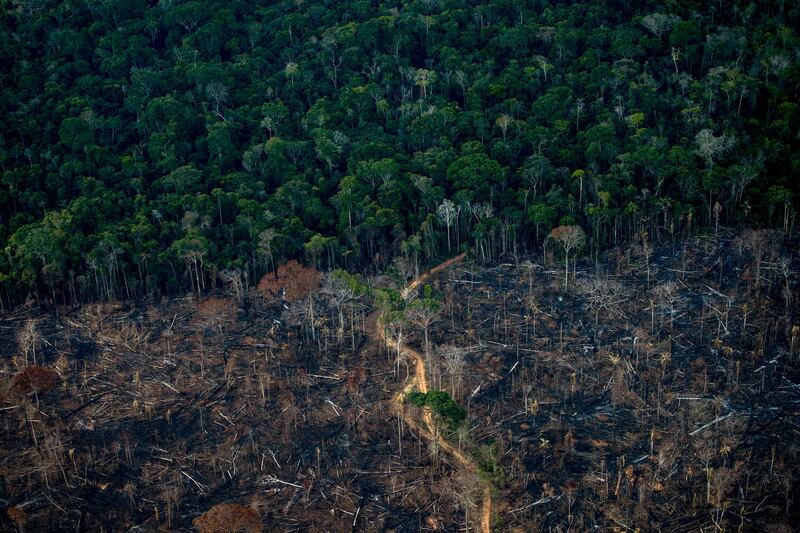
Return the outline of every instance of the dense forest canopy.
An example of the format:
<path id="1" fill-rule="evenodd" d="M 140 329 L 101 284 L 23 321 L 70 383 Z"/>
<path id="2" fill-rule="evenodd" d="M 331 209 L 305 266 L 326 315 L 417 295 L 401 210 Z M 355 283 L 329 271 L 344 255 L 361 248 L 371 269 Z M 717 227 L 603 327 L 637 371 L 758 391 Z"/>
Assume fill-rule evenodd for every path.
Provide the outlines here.
<path id="1" fill-rule="evenodd" d="M 642 239 L 665 240 L 721 225 L 770 227 L 790 231 L 795 222 L 800 156 L 798 89 L 800 85 L 800 4 L 781 1 L 562 2 L 499 0 L 346 1 L 2 0 L 0 66 L 0 296 L 4 307 L 31 294 L 60 303 L 208 290 L 235 272 L 252 282 L 286 260 L 294 257 L 318 268 L 382 269 L 398 256 L 414 263 L 469 244 L 483 257 L 537 249 L 556 225 L 579 225 L 585 230 L 589 252 Z"/>

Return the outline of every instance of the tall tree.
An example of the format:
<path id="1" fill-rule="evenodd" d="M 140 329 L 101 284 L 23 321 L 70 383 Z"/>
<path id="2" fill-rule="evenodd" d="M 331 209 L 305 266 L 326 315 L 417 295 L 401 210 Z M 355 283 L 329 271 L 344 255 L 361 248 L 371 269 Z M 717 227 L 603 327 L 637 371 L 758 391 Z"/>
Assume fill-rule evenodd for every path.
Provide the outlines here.
<path id="1" fill-rule="evenodd" d="M 574 225 L 559 226 L 553 229 L 547 237 L 554 241 L 561 247 L 564 252 L 565 258 L 565 284 L 564 282 L 565 291 L 568 287 L 569 279 L 569 260 L 570 252 L 579 250 L 586 243 L 586 234 L 580 226 Z"/>

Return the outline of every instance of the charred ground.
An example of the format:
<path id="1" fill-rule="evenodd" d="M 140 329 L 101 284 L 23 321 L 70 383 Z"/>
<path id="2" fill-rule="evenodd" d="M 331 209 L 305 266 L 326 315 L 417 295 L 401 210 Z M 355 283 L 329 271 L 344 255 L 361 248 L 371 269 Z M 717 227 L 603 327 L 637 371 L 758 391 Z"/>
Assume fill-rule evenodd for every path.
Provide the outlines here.
<path id="1" fill-rule="evenodd" d="M 375 321 L 365 301 L 329 277 L 315 295 L 303 290 L 287 301 L 266 290 L 239 303 L 228 297 L 213 297 L 198 303 L 190 299 L 145 306 L 101 305 L 59 311 L 59 315 L 39 315 L 24 309 L 2 321 L 2 343 L 6 353 L 18 354 L 4 360 L 1 440 L 3 529 L 48 530 L 108 530 L 138 526 L 143 529 L 189 530 L 197 517 L 220 502 L 236 502 L 255 509 L 271 530 L 415 530 L 432 511 L 422 511 L 442 497 L 431 484 L 448 471 L 444 461 L 433 467 L 426 447 L 408 431 L 403 431 L 389 405 L 401 379 L 385 350 L 365 335 Z M 21 387 L 27 368 L 45 369 L 47 383 Z"/>
<path id="2" fill-rule="evenodd" d="M 564 289 L 564 267 L 551 260 L 545 265 L 524 260 L 488 268 L 472 265 L 455 268 L 437 284 L 445 298 L 445 313 L 431 334 L 441 356 L 452 352 L 454 345 L 465 358 L 455 394 L 468 405 L 474 440 L 491 446 L 492 460 L 500 465 L 499 485 L 506 504 L 497 521 L 506 529 L 565 531 L 595 529 L 684 531 L 701 529 L 790 531 L 796 529 L 798 402 L 798 347 L 800 332 L 796 319 L 797 245 L 769 232 L 758 231 L 699 238 L 654 249 L 646 242 L 610 252 L 595 263 L 580 261 Z M 433 381 L 450 388 L 453 379 L 445 357 L 432 357 Z"/>
<path id="3" fill-rule="evenodd" d="M 653 249 L 646 242 L 572 265 L 565 288 L 563 264 L 556 258 L 512 258 L 500 265 L 481 265 L 473 260 L 438 274 L 404 300 L 403 342 L 426 354 L 429 387 L 445 391 L 468 412 L 467 423 L 456 431 L 442 430 L 446 438 L 468 454 L 494 489 L 493 527 L 498 530 L 695 530 L 701 528 L 790 530 L 796 528 L 798 399 L 797 244 L 769 232 L 722 233 Z M 141 305 L 95 305 L 43 313 L 23 308 L 4 318 L 0 330 L 3 351 L 0 454 L 2 529 L 38 530 L 139 528 L 188 530 L 217 503 L 239 504 L 243 521 L 252 508 L 270 530 L 458 530 L 475 512 L 482 496 L 475 480 L 437 447 L 408 429 L 391 406 L 410 369 L 374 337 L 380 303 L 364 289 L 394 283 L 314 273 L 293 265 L 271 281 L 294 276 L 319 290 L 286 292 L 263 281 L 261 291 L 237 290 L 201 301 L 187 299 Z M 414 301 L 438 301 L 428 325 L 429 348 Z"/>

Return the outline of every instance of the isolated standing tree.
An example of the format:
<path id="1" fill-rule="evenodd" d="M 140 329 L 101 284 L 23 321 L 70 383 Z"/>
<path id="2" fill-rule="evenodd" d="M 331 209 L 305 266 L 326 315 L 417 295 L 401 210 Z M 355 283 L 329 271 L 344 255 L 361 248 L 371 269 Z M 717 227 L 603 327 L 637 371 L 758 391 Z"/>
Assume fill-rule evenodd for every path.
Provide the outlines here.
<path id="1" fill-rule="evenodd" d="M 436 79 L 436 72 L 426 69 L 417 69 L 414 74 L 414 80 L 416 84 L 420 87 L 420 96 L 422 100 L 426 99 L 427 95 L 427 89 Z"/>
<path id="2" fill-rule="evenodd" d="M 214 114 L 216 115 L 224 121 L 225 117 L 221 108 L 227 99 L 228 95 L 228 88 L 221 82 L 217 81 L 213 81 L 206 86 L 206 95 L 212 100 L 214 108 Z"/>
<path id="3" fill-rule="evenodd" d="M 242 271 L 234 268 L 235 269 L 226 269 L 219 272 L 218 276 L 225 286 L 227 293 L 232 296 L 238 305 L 243 304 L 246 296 L 246 289 L 245 285 L 246 281 L 246 272 L 244 276 Z"/>
<path id="4" fill-rule="evenodd" d="M 562 225 L 553 229 L 547 237 L 553 240 L 561 246 L 565 254 L 565 291 L 568 286 L 569 262 L 569 256 L 571 251 L 580 249 L 586 242 L 586 235 L 584 231 L 580 226 L 574 225 Z"/>
<path id="5" fill-rule="evenodd" d="M 717 159 L 733 148 L 735 142 L 733 138 L 725 133 L 716 137 L 710 129 L 702 129 L 695 137 L 695 141 L 697 145 L 696 153 L 704 160 L 707 169 L 713 167 Z"/>
<path id="6" fill-rule="evenodd" d="M 587 279 L 582 279 L 576 282 L 576 288 L 585 300 L 587 306 L 592 312 L 594 316 L 594 334 L 596 340 L 599 321 L 599 315 L 601 311 L 606 311 L 609 315 L 619 313 L 619 305 L 627 299 L 622 286 L 619 282 L 611 279 L 595 276 Z"/>
<path id="7" fill-rule="evenodd" d="M 576 132 L 579 131 L 580 123 L 580 116 L 582 112 L 585 108 L 585 102 L 583 98 L 578 98 L 576 101 L 575 111 L 576 113 Z"/>
<path id="8" fill-rule="evenodd" d="M 549 63 L 545 57 L 540 55 L 537 55 L 532 58 L 535 64 L 536 64 L 543 74 L 545 83 L 547 83 L 547 72 L 553 68 L 553 65 Z"/>
<path id="9" fill-rule="evenodd" d="M 265 268 L 268 268 L 271 263 L 274 268 L 273 253 L 274 255 L 274 242 L 277 235 L 274 229 L 268 228 L 259 233 L 256 254 L 263 259 Z"/>
<path id="10" fill-rule="evenodd" d="M 445 371 L 448 376 L 451 394 L 456 401 L 460 400 L 462 395 L 461 391 L 467 364 L 463 350 L 455 346 L 449 345 L 444 345 L 437 347 L 436 352 L 443 360 Z"/>
<path id="11" fill-rule="evenodd" d="M 453 201 L 445 199 L 437 209 L 437 213 L 440 219 L 445 225 L 447 230 L 448 252 L 450 251 L 450 228 L 455 221 L 458 213 L 458 210 Z"/>
<path id="12" fill-rule="evenodd" d="M 24 355 L 26 366 L 28 363 L 28 358 L 29 354 L 32 355 L 33 366 L 37 364 L 36 357 L 36 349 L 41 343 L 41 338 L 37 324 L 37 320 L 32 319 L 28 319 L 23 328 L 18 331 L 16 335 L 16 338 L 19 349 Z"/>
<path id="13" fill-rule="evenodd" d="M 395 360 L 394 367 L 395 375 L 399 374 L 399 368 L 402 357 L 402 348 L 403 336 L 407 318 L 402 310 L 392 310 L 381 315 L 381 322 L 384 327 L 385 335 L 394 343 L 395 351 Z"/>
<path id="14" fill-rule="evenodd" d="M 659 13 L 653 13 L 643 17 L 640 23 L 648 30 L 660 39 L 663 34 L 669 31 L 673 24 L 679 20 L 678 16 Z"/>
<path id="15" fill-rule="evenodd" d="M 286 77 L 290 80 L 290 83 L 293 87 L 295 78 L 299 75 L 300 71 L 297 63 L 291 61 L 286 64 L 284 69 L 284 73 Z"/>
<path id="16" fill-rule="evenodd" d="M 407 313 L 408 318 L 415 324 L 423 328 L 424 334 L 424 351 L 427 357 L 429 350 L 429 331 L 432 324 L 439 318 L 441 309 L 441 304 L 437 301 L 431 298 L 422 298 L 411 303 L 408 308 Z"/>
<path id="17" fill-rule="evenodd" d="M 338 317 L 337 339 L 340 343 L 343 338 L 345 330 L 345 321 L 343 309 L 348 303 L 354 299 L 355 293 L 353 286 L 347 283 L 347 273 L 340 271 L 334 271 L 324 275 L 321 289 L 321 293 L 327 297 L 336 309 Z M 351 319 L 351 329 L 353 325 Z"/>
<path id="18" fill-rule="evenodd" d="M 658 305 L 660 309 L 659 326 L 659 334 L 661 331 L 661 327 L 663 320 L 664 313 L 669 313 L 670 332 L 673 326 L 675 311 L 675 302 L 679 295 L 679 287 L 677 283 L 673 281 L 668 281 L 658 285 L 651 290 L 652 295 L 654 300 Z M 654 326 L 654 306 L 651 306 L 651 333 L 653 332 Z"/>
<path id="19" fill-rule="evenodd" d="M 572 174 L 572 178 L 579 181 L 579 206 L 582 205 L 582 196 L 583 190 L 584 180 L 587 176 L 586 175 L 586 171 L 581 169 L 577 169 Z"/>
<path id="20" fill-rule="evenodd" d="M 466 469 L 462 469 L 454 474 L 451 479 L 454 497 L 464 512 L 464 530 L 469 531 L 470 510 L 477 510 L 481 493 L 481 483 L 480 478 Z"/>
<path id="21" fill-rule="evenodd" d="M 504 113 L 499 116 L 496 120 L 496 124 L 501 130 L 504 142 L 506 139 L 507 131 L 509 126 L 513 123 L 513 118 L 509 115 Z"/>

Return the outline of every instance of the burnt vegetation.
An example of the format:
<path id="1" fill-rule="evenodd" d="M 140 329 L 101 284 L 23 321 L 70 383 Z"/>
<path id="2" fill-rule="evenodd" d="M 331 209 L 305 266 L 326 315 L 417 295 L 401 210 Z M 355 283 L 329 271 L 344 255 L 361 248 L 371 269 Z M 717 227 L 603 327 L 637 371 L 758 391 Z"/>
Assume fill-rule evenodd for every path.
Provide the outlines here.
<path id="1" fill-rule="evenodd" d="M 446 387 L 453 377 L 447 353 L 460 349 L 466 361 L 454 377 L 466 391 L 472 441 L 494 446 L 495 476 L 503 507 L 496 512 L 497 525 L 509 530 L 716 530 L 748 530 L 766 525 L 773 531 L 797 530 L 797 481 L 798 349 L 800 334 L 796 316 L 798 244 L 768 231 L 747 231 L 736 236 L 722 231 L 718 234 L 647 250 L 646 242 L 602 254 L 596 263 L 580 260 L 569 268 L 569 283 L 565 291 L 563 260 L 553 256 L 540 263 L 521 259 L 490 268 L 473 265 L 457 267 L 437 282 L 445 296 L 444 318 L 430 331 L 433 344 L 453 344 L 432 361 L 433 381 Z"/>
<path id="2" fill-rule="evenodd" d="M 482 531 L 701 531 L 799 531 L 797 482 L 800 322 L 798 318 L 798 196 L 800 192 L 800 2 L 736 0 L 701 1 L 397 0 L 0 0 L 0 531 Z"/>
<path id="3" fill-rule="evenodd" d="M 16 355 L 5 360 L 2 367 L 0 461 L 3 512 L 0 529 L 35 531 L 72 529 L 111 530 L 122 524 L 150 529 L 217 531 L 260 531 L 261 523 L 287 530 L 345 530 L 355 525 L 370 530 L 401 527 L 413 529 L 423 515 L 419 511 L 431 498 L 429 450 L 414 435 L 400 427 L 386 407 L 400 377 L 393 369 L 394 357 L 366 337 L 370 320 L 363 280 L 340 272 L 325 274 L 295 264 L 289 267 L 304 285 L 283 287 L 291 299 L 251 290 L 239 304 L 232 292 L 199 300 L 187 298 L 152 305 L 106 304 L 81 307 L 31 319 L 24 308 L 2 320 L 2 349 Z M 36 364 L 29 349 L 31 329 L 35 332 Z M 276 275 L 268 273 L 259 288 L 275 283 Z"/>
<path id="4" fill-rule="evenodd" d="M 365 280 L 340 271 L 324 273 L 295 264 L 266 275 L 257 288 L 239 295 L 234 288 L 204 299 L 186 298 L 149 305 L 99 304 L 38 316 L 23 307 L 3 320 L 0 341 L 10 357 L 2 367 L 0 462 L 4 528 L 17 530 L 110 529 L 119 526 L 207 531 L 318 530 L 477 529 L 482 487 L 492 487 L 492 528 L 508 531 L 610 529 L 629 530 L 750 529 L 763 524 L 785 532 L 799 526 L 795 515 L 800 332 L 796 317 L 798 259 L 795 242 L 762 230 L 733 235 L 722 229 L 719 234 L 651 248 L 644 243 L 567 263 L 555 247 L 543 258 L 514 257 L 494 267 L 472 259 L 431 277 L 410 292 L 375 288 L 402 284 L 388 279 Z M 398 348 L 375 340 L 379 313 L 389 334 L 423 353 L 430 391 L 405 396 L 406 411 L 430 409 L 436 440 L 426 439 L 389 408 L 413 366 Z M 450 458 L 446 442 L 476 466 L 469 470 Z"/>

